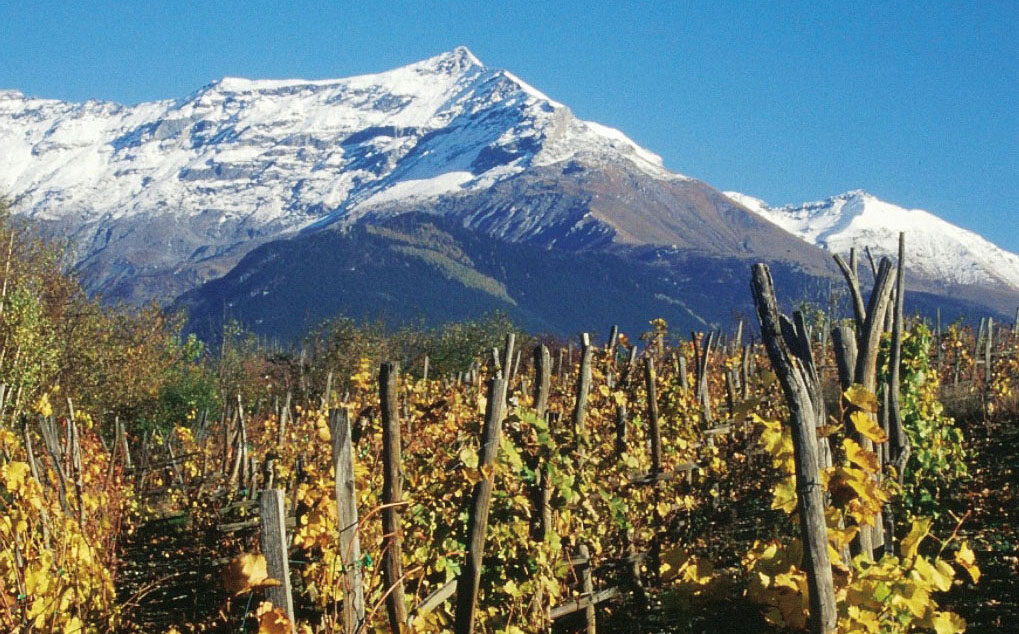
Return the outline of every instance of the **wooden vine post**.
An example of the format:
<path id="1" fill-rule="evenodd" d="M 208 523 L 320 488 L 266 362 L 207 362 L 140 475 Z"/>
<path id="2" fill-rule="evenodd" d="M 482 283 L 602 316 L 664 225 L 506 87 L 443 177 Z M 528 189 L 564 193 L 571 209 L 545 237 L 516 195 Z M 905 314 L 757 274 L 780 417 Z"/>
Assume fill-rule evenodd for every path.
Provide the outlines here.
<path id="1" fill-rule="evenodd" d="M 901 354 L 904 320 L 905 233 L 899 233 L 899 248 L 895 286 L 895 298 L 893 310 L 893 323 L 891 349 L 889 363 L 890 369 L 888 386 L 890 417 L 890 456 L 901 478 L 910 450 L 908 440 L 902 423 L 901 404 L 901 381 L 900 376 Z"/>
<path id="2" fill-rule="evenodd" d="M 292 623 L 295 619 L 289 571 L 289 564 L 285 526 L 286 517 L 283 491 L 279 489 L 269 489 L 261 491 L 260 506 L 260 519 L 261 549 L 266 561 L 266 570 L 270 578 L 279 580 L 282 585 L 266 588 L 266 596 L 275 607 L 283 610 Z"/>
<path id="3" fill-rule="evenodd" d="M 582 447 L 587 444 L 586 429 L 587 403 L 591 385 L 592 373 L 591 369 L 593 352 L 593 347 L 588 333 L 583 333 L 581 337 L 581 359 L 576 384 L 576 399 L 572 419 L 574 430 L 577 440 L 577 446 Z"/>
<path id="4" fill-rule="evenodd" d="M 855 250 L 851 250 L 849 264 L 836 254 L 834 260 L 842 271 L 848 285 L 853 302 L 856 332 L 857 356 L 852 379 L 873 394 L 877 394 L 877 363 L 881 336 L 884 329 L 885 317 L 891 298 L 893 277 L 891 261 L 883 257 L 879 265 L 871 264 L 875 271 L 875 281 L 869 300 L 865 307 L 856 270 Z M 873 526 L 861 526 L 854 544 L 867 558 L 871 558 L 874 550 L 883 544 L 883 519 L 879 513 Z M 871 440 L 861 434 L 857 434 L 856 439 L 860 446 L 880 456 Z M 867 412 L 868 417 L 874 418 L 873 413 Z"/>
<path id="5" fill-rule="evenodd" d="M 551 356 L 548 348 L 543 344 L 539 344 L 534 351 L 535 381 L 533 395 L 533 405 L 537 417 L 541 419 L 545 417 L 549 395 L 551 370 Z"/>
<path id="6" fill-rule="evenodd" d="M 701 410 L 702 423 L 707 427 L 713 422 L 710 398 L 708 378 L 708 366 L 713 348 L 717 342 L 716 333 L 712 331 L 702 336 L 699 346 L 696 333 L 690 333 L 694 348 L 696 376 L 696 393 Z"/>
<path id="7" fill-rule="evenodd" d="M 483 477 L 474 487 L 468 524 L 467 552 L 461 574 L 458 580 L 456 593 L 455 634 L 472 634 L 474 626 L 488 518 L 494 485 L 494 468 L 500 441 L 502 420 L 505 414 L 507 382 L 498 372 L 489 382 L 485 417 L 482 433 L 482 442 L 479 454 L 479 468 Z"/>
<path id="8" fill-rule="evenodd" d="M 656 374 L 653 359 L 650 355 L 645 358 L 645 366 L 644 370 L 646 389 L 646 411 L 649 427 L 651 458 L 651 475 L 656 476 L 661 473 L 662 459 L 660 430 L 659 423 L 659 413 L 656 388 Z"/>
<path id="9" fill-rule="evenodd" d="M 356 490 L 354 478 L 354 462 L 349 411 L 344 408 L 330 410 L 330 423 L 332 442 L 332 456 L 334 468 L 340 553 L 344 574 L 343 624 L 345 634 L 352 634 L 362 627 L 365 617 L 365 610 L 358 529 L 358 513 L 356 503 Z"/>
<path id="10" fill-rule="evenodd" d="M 592 573 L 592 566 L 589 549 L 586 544 L 580 544 L 578 551 L 578 556 L 584 561 L 580 564 L 581 584 L 582 597 L 593 599 L 594 595 L 594 589 Z M 596 609 L 593 601 L 589 601 L 584 610 L 584 626 L 585 634 L 596 634 Z"/>
<path id="11" fill-rule="evenodd" d="M 825 410 L 822 392 L 802 314 L 794 313 L 794 323 L 779 313 L 771 273 L 766 264 L 754 264 L 752 278 L 752 292 L 769 358 L 782 386 L 790 410 L 799 513 L 804 551 L 804 567 L 807 575 L 810 615 L 810 631 L 815 634 L 827 634 L 836 631 L 837 617 L 831 562 L 829 557 L 826 523 L 818 457 L 817 428 L 825 423 Z"/>
<path id="12" fill-rule="evenodd" d="M 383 463 L 383 503 L 382 520 L 384 537 L 382 562 L 384 582 L 389 594 L 385 601 L 391 631 L 400 632 L 401 625 L 407 622 L 407 608 L 404 595 L 402 561 L 402 539 L 400 521 L 400 505 L 402 501 L 400 422 L 398 412 L 398 363 L 386 362 L 380 366 L 379 380 L 383 433 L 382 459 Z"/>

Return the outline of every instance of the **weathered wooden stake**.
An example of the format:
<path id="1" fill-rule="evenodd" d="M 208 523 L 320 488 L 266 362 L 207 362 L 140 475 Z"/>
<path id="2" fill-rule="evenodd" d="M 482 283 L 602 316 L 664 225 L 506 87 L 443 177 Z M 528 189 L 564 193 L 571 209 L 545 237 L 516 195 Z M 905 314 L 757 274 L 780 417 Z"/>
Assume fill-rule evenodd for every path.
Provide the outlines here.
<path id="1" fill-rule="evenodd" d="M 590 553 L 586 544 L 581 544 L 578 548 L 578 554 L 580 558 L 584 560 L 580 565 L 582 597 L 593 599 L 594 593 L 594 589 L 592 573 L 592 564 L 590 558 Z M 594 603 L 592 602 L 585 607 L 584 614 L 585 630 L 586 634 L 596 634 L 596 609 Z"/>
<path id="2" fill-rule="evenodd" d="M 889 444 L 889 457 L 901 476 L 909 451 L 908 440 L 903 427 L 901 412 L 900 393 L 901 386 L 900 373 L 902 340 L 904 327 L 905 234 L 900 232 L 899 237 L 899 250 L 897 266 L 895 300 L 893 311 L 894 316 L 889 364 L 890 368 L 888 390 L 889 429 L 890 433 Z M 892 535 L 888 534 L 888 540 L 891 541 Z"/>
<path id="3" fill-rule="evenodd" d="M 275 607 L 283 610 L 292 623 L 295 618 L 289 572 L 289 564 L 285 526 L 286 517 L 283 491 L 279 489 L 262 490 L 260 501 L 260 520 L 261 550 L 266 560 L 268 577 L 281 581 L 281 586 L 266 588 L 266 596 Z"/>
<path id="4" fill-rule="evenodd" d="M 576 399 L 572 419 L 578 447 L 586 443 L 586 432 L 585 423 L 587 412 L 587 405 L 591 384 L 591 367 L 593 350 L 588 333 L 583 333 L 581 337 L 581 360 L 576 385 Z"/>
<path id="5" fill-rule="evenodd" d="M 818 462 L 817 428 L 826 422 L 822 392 L 802 314 L 796 312 L 793 323 L 779 313 L 772 279 L 767 265 L 756 263 L 753 267 L 752 290 L 766 348 L 773 367 L 779 378 L 790 409 L 801 531 L 804 544 L 804 565 L 807 575 L 810 615 L 810 630 L 815 634 L 827 634 L 836 630 L 837 616 L 832 570 L 828 550 L 827 530 Z"/>
<path id="6" fill-rule="evenodd" d="M 457 594 L 455 618 L 455 633 L 460 634 L 473 634 L 486 532 L 494 482 L 493 467 L 498 451 L 506 400 L 506 380 L 497 373 L 489 382 L 487 403 L 479 459 L 479 467 L 484 476 L 474 487 L 468 525 L 467 552 L 462 572 L 457 584 Z"/>
<path id="7" fill-rule="evenodd" d="M 659 411 L 657 402 L 656 377 L 653 358 L 649 355 L 645 359 L 645 381 L 647 402 L 646 402 L 651 454 L 651 475 L 658 475 L 661 471 L 661 464 L 662 458 L 659 422 Z"/>
<path id="8" fill-rule="evenodd" d="M 386 605 L 391 631 L 400 633 L 400 628 L 407 620 L 407 607 L 404 594 L 402 560 L 402 538 L 399 506 L 402 502 L 402 483 L 400 471 L 401 459 L 401 440 L 398 410 L 398 363 L 386 362 L 380 366 L 379 381 L 383 434 L 382 458 L 383 462 L 383 509 L 382 513 L 383 535 L 383 551 L 382 562 L 384 582 L 390 593 L 386 599 Z"/>
<path id="9" fill-rule="evenodd" d="M 539 344 L 534 351 L 535 379 L 533 399 L 533 406 L 539 419 L 543 419 L 546 412 L 549 394 L 551 369 L 551 358 L 549 350 L 544 344 Z"/>
<path id="10" fill-rule="evenodd" d="M 365 610 L 358 529 L 358 515 L 354 474 L 354 462 L 349 411 L 345 408 L 330 410 L 330 422 L 332 442 L 332 455 L 335 479 L 334 486 L 337 508 L 340 552 L 345 578 L 343 609 L 344 633 L 353 634 L 364 624 Z"/>
<path id="11" fill-rule="evenodd" d="M 741 361 L 741 396 L 743 400 L 749 399 L 750 393 L 750 360 L 752 352 L 752 346 L 748 344 L 743 346 Z"/>
<path id="12" fill-rule="evenodd" d="M 687 361 L 685 355 L 680 352 L 678 358 L 678 372 L 681 389 L 685 392 L 689 390 L 689 385 L 687 365 Z"/>

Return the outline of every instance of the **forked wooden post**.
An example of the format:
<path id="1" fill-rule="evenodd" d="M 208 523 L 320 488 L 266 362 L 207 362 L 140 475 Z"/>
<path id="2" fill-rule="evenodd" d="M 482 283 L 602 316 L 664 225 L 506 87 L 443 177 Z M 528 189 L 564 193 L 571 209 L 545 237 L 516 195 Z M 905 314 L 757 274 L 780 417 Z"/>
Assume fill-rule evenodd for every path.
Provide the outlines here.
<path id="1" fill-rule="evenodd" d="M 401 458 L 401 447 L 400 424 L 398 412 L 398 363 L 386 362 L 380 366 L 379 381 L 383 434 L 382 458 L 383 462 L 383 509 L 382 513 L 383 535 L 383 549 L 382 564 L 385 587 L 390 593 L 386 599 L 386 605 L 391 631 L 400 632 L 401 625 L 407 622 L 407 608 L 404 594 L 402 560 L 402 540 L 399 505 L 402 501 L 402 484 L 400 472 Z"/>
<path id="2" fill-rule="evenodd" d="M 345 579 L 343 610 L 344 633 L 351 634 L 355 632 L 364 624 L 365 612 L 358 527 L 358 512 L 356 504 L 356 490 L 354 476 L 354 462 L 349 411 L 344 408 L 330 410 L 330 422 L 332 441 L 332 455 L 335 478 L 334 484 L 338 519 L 340 553 Z"/>
<path id="3" fill-rule="evenodd" d="M 279 489 L 269 489 L 261 492 L 260 503 L 260 520 L 261 550 L 266 560 L 268 577 L 281 581 L 282 585 L 266 588 L 266 596 L 275 607 L 283 610 L 292 623 L 295 617 L 292 598 L 285 527 L 285 512 L 283 491 Z"/>
<path id="4" fill-rule="evenodd" d="M 837 616 L 831 563 L 829 558 L 826 521 L 818 461 L 817 428 L 826 422 L 822 392 L 802 314 L 794 313 L 795 324 L 779 313 L 772 279 L 767 264 L 754 264 L 752 279 L 752 290 L 766 348 L 773 367 L 778 376 L 790 410 L 800 522 L 804 545 L 804 566 L 807 576 L 810 612 L 810 631 L 815 634 L 827 634 L 836 630 Z"/>
<path id="5" fill-rule="evenodd" d="M 493 468 L 498 451 L 506 400 L 506 380 L 497 373 L 489 382 L 486 412 L 482 434 L 482 442 L 479 455 L 479 466 L 483 477 L 474 487 L 468 525 L 467 552 L 461 574 L 458 580 L 455 619 L 455 633 L 460 634 L 472 634 L 474 626 L 486 532 L 494 482 Z"/>
<path id="6" fill-rule="evenodd" d="M 892 265 L 888 258 L 882 258 L 880 265 L 872 264 L 875 274 L 875 282 L 865 309 L 854 264 L 847 265 L 840 256 L 835 255 L 834 259 L 842 270 L 854 301 L 854 316 L 856 324 L 857 356 L 853 377 L 855 381 L 872 393 L 877 393 L 877 363 L 880 341 L 893 287 Z M 882 519 L 879 513 L 874 527 L 861 526 L 854 544 L 870 559 L 874 549 L 882 545 Z M 857 441 L 865 450 L 874 451 L 873 441 L 861 434 L 857 434 Z M 851 252 L 851 262 L 855 262 L 853 252 Z M 866 414 L 873 418 L 873 414 Z"/>
<path id="7" fill-rule="evenodd" d="M 908 440 L 903 427 L 901 412 L 900 379 L 901 351 L 904 326 L 905 233 L 899 233 L 899 249 L 895 287 L 895 301 L 893 309 L 893 321 L 888 387 L 890 438 L 889 442 L 890 456 L 900 474 L 902 473 L 909 454 Z"/>

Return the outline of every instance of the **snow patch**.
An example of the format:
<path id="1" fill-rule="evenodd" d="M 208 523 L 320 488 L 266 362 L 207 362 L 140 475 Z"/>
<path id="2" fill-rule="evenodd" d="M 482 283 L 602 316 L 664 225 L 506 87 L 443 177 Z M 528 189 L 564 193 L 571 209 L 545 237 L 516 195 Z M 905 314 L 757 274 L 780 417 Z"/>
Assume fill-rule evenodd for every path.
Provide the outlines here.
<path id="1" fill-rule="evenodd" d="M 407 199 L 421 199 L 432 198 L 458 190 L 466 183 L 475 177 L 469 172 L 448 172 L 428 179 L 408 180 L 398 182 L 363 201 L 358 207 L 367 207 Z"/>

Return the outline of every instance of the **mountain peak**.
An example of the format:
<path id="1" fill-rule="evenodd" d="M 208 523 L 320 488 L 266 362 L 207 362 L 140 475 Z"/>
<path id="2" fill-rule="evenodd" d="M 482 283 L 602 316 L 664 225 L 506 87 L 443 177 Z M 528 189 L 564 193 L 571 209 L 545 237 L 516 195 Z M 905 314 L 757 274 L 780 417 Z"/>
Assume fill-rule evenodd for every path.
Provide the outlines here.
<path id="1" fill-rule="evenodd" d="M 454 75 L 473 68 L 485 68 L 484 64 L 466 46 L 458 46 L 451 50 L 411 64 L 407 68 L 429 69 L 444 74 Z"/>
<path id="2" fill-rule="evenodd" d="M 874 196 L 862 189 L 854 189 L 834 197 L 836 199 L 864 199 L 868 198 L 877 200 Z"/>
<path id="3" fill-rule="evenodd" d="M 925 210 L 907 208 L 886 202 L 863 190 L 856 189 L 819 201 L 773 207 L 758 199 L 735 192 L 726 192 L 727 196 L 801 239 L 835 253 L 846 253 L 851 248 L 870 248 L 876 256 L 896 256 L 898 251 L 898 233 L 906 233 L 908 269 L 922 277 L 938 283 L 971 284 L 1005 288 L 1012 292 L 1019 290 L 1019 255 L 1003 250 L 975 233 L 952 224 Z"/>

